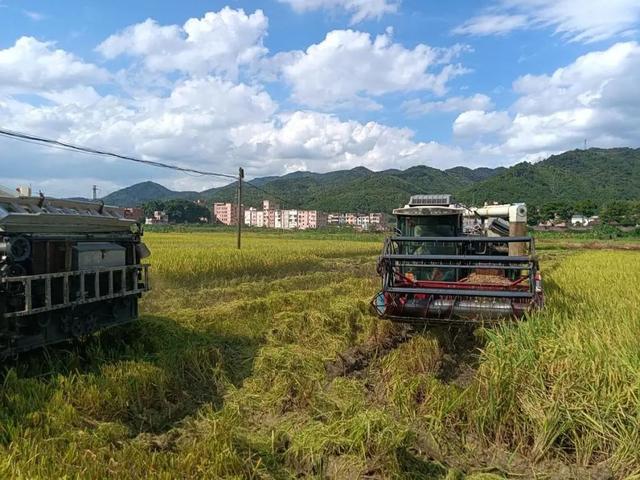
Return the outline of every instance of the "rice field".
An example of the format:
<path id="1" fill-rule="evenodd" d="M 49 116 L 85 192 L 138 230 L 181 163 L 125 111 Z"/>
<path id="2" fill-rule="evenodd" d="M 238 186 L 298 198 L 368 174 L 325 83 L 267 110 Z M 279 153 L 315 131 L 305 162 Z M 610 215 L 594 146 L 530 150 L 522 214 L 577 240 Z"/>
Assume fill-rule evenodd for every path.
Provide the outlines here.
<path id="1" fill-rule="evenodd" d="M 194 233 L 148 233 L 145 239 L 152 251 L 153 291 L 142 300 L 140 322 L 102 333 L 83 345 L 66 345 L 35 352 L 3 365 L 0 399 L 0 478 L 337 478 L 493 479 L 506 478 L 640 478 L 640 251 L 607 249 L 563 249 L 556 244 L 540 245 L 548 308 L 521 323 L 491 330 L 465 331 L 441 328 L 412 332 L 369 315 L 368 302 L 379 286 L 373 267 L 381 244 L 349 237 L 338 238 L 252 233 L 245 236 L 242 252 L 235 250 L 235 237 L 229 233 L 198 232 Z"/>

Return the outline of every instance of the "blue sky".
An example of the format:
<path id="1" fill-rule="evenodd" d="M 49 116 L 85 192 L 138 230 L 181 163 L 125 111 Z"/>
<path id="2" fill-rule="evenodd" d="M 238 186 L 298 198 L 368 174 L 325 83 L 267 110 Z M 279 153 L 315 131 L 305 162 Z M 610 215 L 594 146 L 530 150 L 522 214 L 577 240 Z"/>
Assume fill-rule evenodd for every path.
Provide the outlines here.
<path id="1" fill-rule="evenodd" d="M 586 138 L 590 146 L 637 146 L 640 104 L 632 86 L 640 81 L 639 2 L 627 0 L 593 1 L 561 0 L 429 1 L 405 0 L 317 0 L 136 2 L 0 1 L 0 127 L 203 169 L 233 172 L 242 164 L 251 176 L 279 174 L 297 170 L 327 171 L 364 165 L 375 170 L 424 164 L 440 168 L 509 165 L 525 160 L 534 162 L 551 154 L 581 146 Z M 0 183 L 28 182 L 55 195 L 83 194 L 96 182 L 106 192 L 145 179 L 153 179 L 173 188 L 209 188 L 211 180 L 178 175 L 0 140 Z"/>

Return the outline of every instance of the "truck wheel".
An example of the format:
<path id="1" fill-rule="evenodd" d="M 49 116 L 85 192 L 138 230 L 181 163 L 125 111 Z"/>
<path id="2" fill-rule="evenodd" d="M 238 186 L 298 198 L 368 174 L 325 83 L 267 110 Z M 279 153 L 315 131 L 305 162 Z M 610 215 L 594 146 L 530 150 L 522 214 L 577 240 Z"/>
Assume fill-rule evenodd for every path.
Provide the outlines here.
<path id="1" fill-rule="evenodd" d="M 29 258 L 31 254 L 31 245 L 29 241 L 25 236 L 19 236 L 14 238 L 10 240 L 9 254 L 10 258 L 15 262 L 21 262 Z"/>

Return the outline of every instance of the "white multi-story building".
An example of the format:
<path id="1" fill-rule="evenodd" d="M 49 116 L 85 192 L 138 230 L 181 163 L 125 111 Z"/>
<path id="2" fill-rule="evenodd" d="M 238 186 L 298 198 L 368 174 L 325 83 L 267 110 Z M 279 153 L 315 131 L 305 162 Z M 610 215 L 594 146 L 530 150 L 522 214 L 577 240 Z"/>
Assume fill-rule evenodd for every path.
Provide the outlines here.
<path id="1" fill-rule="evenodd" d="M 280 229 L 284 228 L 284 222 L 283 217 L 284 219 L 284 211 L 282 210 L 275 210 L 274 213 L 274 228 L 276 228 Z"/>
<path id="2" fill-rule="evenodd" d="M 244 213 L 244 224 L 249 226 L 253 226 L 257 224 L 257 215 L 258 211 L 255 207 L 251 207 L 247 209 L 246 209 Z"/>
<path id="3" fill-rule="evenodd" d="M 284 210 L 283 213 L 284 219 L 284 223 L 283 228 L 288 229 L 298 229 L 298 210 Z"/>
<path id="4" fill-rule="evenodd" d="M 328 214 L 327 219 L 327 223 L 330 225 L 339 225 L 341 222 L 341 218 L 343 218 L 343 214 Z"/>
<path id="5" fill-rule="evenodd" d="M 370 218 L 369 215 L 358 215 L 355 220 L 355 225 L 362 228 L 363 229 L 367 230 L 370 222 Z"/>
<path id="6" fill-rule="evenodd" d="M 244 223 L 249 226 L 284 229 L 315 229 L 327 226 L 328 215 L 316 210 L 280 209 L 275 205 L 266 200 L 262 204 L 263 209 L 259 210 L 253 207 L 247 209 L 244 213 Z"/>
<path id="7" fill-rule="evenodd" d="M 345 225 L 352 226 L 358 229 L 368 230 L 369 229 L 381 229 L 384 225 L 384 213 L 366 213 L 362 214 L 354 213 L 335 213 L 327 215 L 326 220 L 327 224 L 332 225 Z"/>
<path id="8" fill-rule="evenodd" d="M 384 215 L 381 213 L 370 213 L 369 216 L 370 220 L 370 224 L 375 225 L 382 225 L 384 221 Z"/>

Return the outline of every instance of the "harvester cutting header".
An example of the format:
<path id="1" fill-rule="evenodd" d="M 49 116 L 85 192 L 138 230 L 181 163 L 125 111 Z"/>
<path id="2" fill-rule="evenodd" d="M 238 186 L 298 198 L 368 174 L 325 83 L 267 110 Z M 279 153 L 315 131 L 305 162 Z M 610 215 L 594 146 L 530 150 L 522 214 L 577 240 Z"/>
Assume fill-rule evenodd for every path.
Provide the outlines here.
<path id="1" fill-rule="evenodd" d="M 450 195 L 417 195 L 411 197 L 408 205 L 392 211 L 397 218 L 396 234 L 386 239 L 378 264 L 378 272 L 382 278 L 382 291 L 371 301 L 376 313 L 383 318 L 410 323 L 482 323 L 522 317 L 526 312 L 543 306 L 542 282 L 533 239 L 526 235 L 527 208 L 525 204 L 488 205 L 478 208 L 468 208 L 455 202 Z"/>

